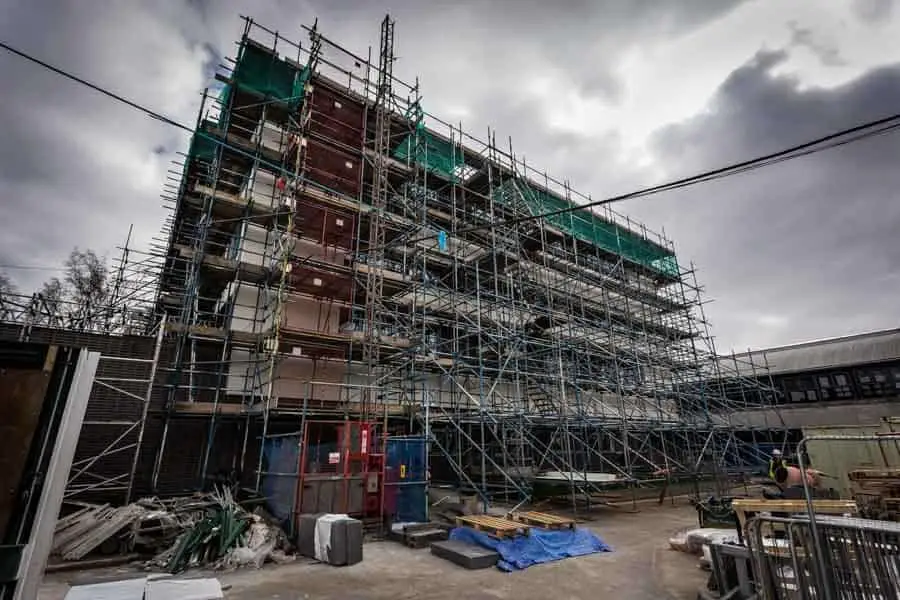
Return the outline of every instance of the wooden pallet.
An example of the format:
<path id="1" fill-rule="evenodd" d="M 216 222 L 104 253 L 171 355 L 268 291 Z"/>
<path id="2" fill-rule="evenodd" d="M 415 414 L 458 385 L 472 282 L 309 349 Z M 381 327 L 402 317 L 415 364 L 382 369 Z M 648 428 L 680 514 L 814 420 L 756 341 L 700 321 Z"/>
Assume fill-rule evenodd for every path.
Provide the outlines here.
<path id="1" fill-rule="evenodd" d="M 495 517 L 487 515 L 472 515 L 468 516 L 461 516 L 456 518 L 457 525 L 471 528 L 477 531 L 481 531 L 498 538 L 510 538 L 522 534 L 528 535 L 529 526 L 525 524 L 505 518 Z"/>
<path id="2" fill-rule="evenodd" d="M 536 511 L 525 511 L 521 512 L 510 513 L 508 517 L 513 520 L 531 526 L 550 529 L 575 529 L 576 524 L 574 519 Z"/>

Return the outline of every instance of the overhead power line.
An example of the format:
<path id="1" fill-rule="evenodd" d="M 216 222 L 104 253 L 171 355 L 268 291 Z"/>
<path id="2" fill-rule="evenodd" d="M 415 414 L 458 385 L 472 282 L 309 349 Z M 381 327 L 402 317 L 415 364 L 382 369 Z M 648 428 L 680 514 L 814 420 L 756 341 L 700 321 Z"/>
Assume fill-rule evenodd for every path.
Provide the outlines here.
<path id="1" fill-rule="evenodd" d="M 0 269 L 5 270 L 24 270 L 47 271 L 66 271 L 65 267 L 58 266 L 30 265 L 8 264 L 0 264 Z"/>
<path id="2" fill-rule="evenodd" d="M 455 235 L 489 229 L 501 225 L 505 226 L 567 214 L 614 203 L 649 196 L 743 173 L 863 140 L 867 138 L 894 132 L 900 129 L 900 113 L 891 116 L 869 122 L 846 129 L 772 153 L 672 181 L 631 192 L 552 211 L 493 222 L 489 225 L 477 226 L 456 230 Z"/>
<path id="3" fill-rule="evenodd" d="M 664 183 L 644 188 L 631 192 L 556 210 L 499 221 L 490 224 L 455 230 L 456 235 L 536 220 L 548 218 L 691 186 L 747 172 L 782 162 L 806 156 L 825 150 L 854 143 L 868 138 L 893 132 L 900 128 L 900 113 L 834 132 L 806 142 L 767 154 Z M 0 48 L 130 107 L 166 124 L 208 139 L 239 154 L 250 156 L 247 152 L 213 136 L 205 134 L 153 110 L 4 43 L 0 41 Z M 282 174 L 287 172 L 281 166 L 262 160 L 263 164 Z M 430 239 L 435 236 L 426 236 L 422 240 Z"/>

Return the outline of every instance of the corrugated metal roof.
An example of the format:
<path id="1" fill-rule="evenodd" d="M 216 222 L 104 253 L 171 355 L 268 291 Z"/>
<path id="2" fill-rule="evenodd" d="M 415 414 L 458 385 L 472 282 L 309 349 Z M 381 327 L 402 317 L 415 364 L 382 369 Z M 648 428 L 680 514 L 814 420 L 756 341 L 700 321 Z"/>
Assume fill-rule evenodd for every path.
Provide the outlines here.
<path id="1" fill-rule="evenodd" d="M 760 350 L 736 355 L 737 361 L 746 363 L 751 361 L 758 366 L 767 366 L 771 375 L 843 367 L 861 364 L 900 360 L 900 329 L 887 330 Z"/>

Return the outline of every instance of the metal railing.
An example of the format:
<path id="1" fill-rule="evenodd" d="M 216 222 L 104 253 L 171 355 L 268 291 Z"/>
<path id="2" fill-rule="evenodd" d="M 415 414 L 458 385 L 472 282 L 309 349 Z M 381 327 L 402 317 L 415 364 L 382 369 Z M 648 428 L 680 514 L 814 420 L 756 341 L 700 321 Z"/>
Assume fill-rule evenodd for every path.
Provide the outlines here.
<path id="1" fill-rule="evenodd" d="M 753 558 L 756 585 L 760 597 L 768 600 L 832 598 L 836 599 L 883 600 L 900 597 L 900 524 L 875 520 L 819 515 L 816 533 L 812 530 L 810 519 L 805 516 L 790 518 L 760 516 L 747 523 L 747 542 Z"/>
<path id="2" fill-rule="evenodd" d="M 747 544 L 753 558 L 755 582 L 759 599 L 883 600 L 900 597 L 900 523 L 857 518 L 816 515 L 809 479 L 805 475 L 802 479 L 807 514 L 792 517 L 758 516 L 748 521 L 746 535 Z M 876 435 L 843 436 L 839 435 L 821 435 L 805 437 L 797 446 L 798 467 L 805 472 L 803 453 L 805 446 L 812 441 L 847 442 L 887 441 L 900 440 L 900 433 L 885 433 Z"/>

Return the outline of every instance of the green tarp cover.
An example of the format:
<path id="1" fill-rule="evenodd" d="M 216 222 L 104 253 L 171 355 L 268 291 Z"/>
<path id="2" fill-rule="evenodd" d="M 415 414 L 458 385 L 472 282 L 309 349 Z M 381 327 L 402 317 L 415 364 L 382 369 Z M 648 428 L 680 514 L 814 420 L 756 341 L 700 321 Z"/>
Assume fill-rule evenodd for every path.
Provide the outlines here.
<path id="1" fill-rule="evenodd" d="M 304 82 L 300 75 L 302 70 L 280 58 L 268 51 L 251 44 L 245 44 L 243 50 L 232 75 L 232 79 L 236 85 L 264 96 L 278 99 L 293 104 L 299 103 Z"/>
<path id="2" fill-rule="evenodd" d="M 213 137 L 207 131 L 206 123 L 204 123 L 192 137 L 188 154 L 189 160 L 196 159 L 207 163 L 212 162 L 215 157 L 218 144 Z"/>

